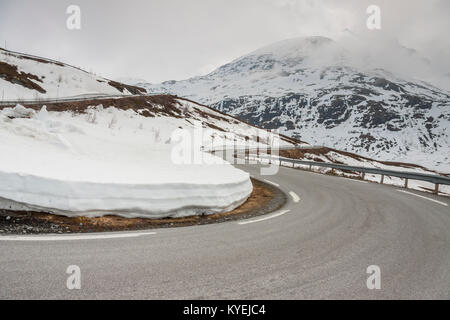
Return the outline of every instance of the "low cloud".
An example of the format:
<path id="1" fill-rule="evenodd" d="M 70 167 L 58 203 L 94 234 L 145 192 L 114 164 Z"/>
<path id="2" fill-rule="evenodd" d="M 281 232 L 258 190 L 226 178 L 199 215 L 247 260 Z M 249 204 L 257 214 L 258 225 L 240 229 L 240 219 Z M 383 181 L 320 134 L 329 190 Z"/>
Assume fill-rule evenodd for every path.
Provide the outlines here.
<path id="1" fill-rule="evenodd" d="M 82 29 L 69 31 L 66 27 L 66 9 L 73 1 L 30 0 L 26 1 L 2 0 L 0 4 L 0 46 L 4 46 L 5 40 L 8 48 L 62 60 L 108 77 L 115 78 L 126 76 L 146 79 L 152 83 L 172 79 L 181 79 L 207 72 L 214 67 L 275 41 L 298 36 L 321 35 L 344 41 L 348 29 L 368 44 L 364 49 L 351 42 L 348 36 L 345 42 L 349 49 L 356 51 L 369 48 L 373 55 L 385 57 L 383 63 L 410 73 L 411 66 L 402 64 L 402 56 L 390 56 L 390 43 L 396 43 L 417 50 L 417 56 L 424 58 L 424 64 L 414 66 L 416 75 L 426 78 L 439 78 L 450 73 L 450 36 L 448 38 L 450 1 L 444 0 L 415 1 L 401 0 L 394 1 L 384 0 L 367 1 L 363 0 L 332 1 L 290 0 L 157 0 L 153 1 L 135 0 L 124 2 L 77 0 L 82 12 Z M 372 31 L 366 29 L 366 7 L 371 4 L 380 5 L 382 17 L 382 30 Z"/>

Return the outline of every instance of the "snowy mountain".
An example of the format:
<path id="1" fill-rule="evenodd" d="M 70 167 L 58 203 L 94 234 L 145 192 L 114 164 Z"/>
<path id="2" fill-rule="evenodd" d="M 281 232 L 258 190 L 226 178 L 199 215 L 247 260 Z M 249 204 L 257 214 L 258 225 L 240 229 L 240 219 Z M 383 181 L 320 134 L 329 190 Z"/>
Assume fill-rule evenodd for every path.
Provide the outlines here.
<path id="1" fill-rule="evenodd" d="M 56 61 L 24 54 L 13 52 L 0 48 L 0 93 L 1 101 L 12 100 L 51 98 L 71 97 L 73 96 L 99 94 L 118 95 L 140 94 L 146 92 L 141 88 L 124 84 L 97 76 L 75 67 Z"/>
<path id="2" fill-rule="evenodd" d="M 322 37 L 307 37 L 287 40 L 262 48 L 222 66 L 209 74 L 181 81 L 167 81 L 160 84 L 140 84 L 150 92 L 169 93 L 195 100 L 264 128 L 279 128 L 283 134 L 317 145 L 322 145 L 383 160 L 413 162 L 450 173 L 450 93 L 423 81 L 417 80 L 412 69 L 420 76 L 430 63 L 415 51 L 396 44 L 390 44 L 389 50 L 378 51 L 370 46 L 362 51 L 364 45 L 356 46 Z"/>

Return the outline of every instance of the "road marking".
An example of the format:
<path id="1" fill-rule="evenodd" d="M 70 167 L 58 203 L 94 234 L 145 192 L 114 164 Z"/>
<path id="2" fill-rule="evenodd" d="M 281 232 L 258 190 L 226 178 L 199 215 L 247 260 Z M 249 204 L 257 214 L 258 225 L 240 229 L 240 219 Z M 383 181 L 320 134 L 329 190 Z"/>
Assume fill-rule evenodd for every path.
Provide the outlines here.
<path id="1" fill-rule="evenodd" d="M 264 181 L 277 187 L 280 187 L 280 185 L 271 181 L 270 181 L 266 179 L 264 179 Z"/>
<path id="2" fill-rule="evenodd" d="M 59 235 L 37 236 L 21 236 L 23 235 L 0 236 L 0 241 L 56 241 L 79 240 L 94 240 L 103 239 L 126 238 L 130 238 L 142 236 L 147 235 L 152 235 L 157 233 L 155 232 L 148 232 L 144 233 L 135 233 L 113 234 L 102 234 L 96 235 L 98 234 L 76 235 Z"/>
<path id="3" fill-rule="evenodd" d="M 359 179 L 344 178 L 344 179 L 356 182 L 364 183 L 368 183 L 368 181 L 358 180 Z"/>
<path id="4" fill-rule="evenodd" d="M 297 203 L 300 201 L 300 198 L 295 192 L 291 191 L 289 193 L 291 197 L 292 197 L 294 202 Z"/>
<path id="5" fill-rule="evenodd" d="M 448 206 L 448 204 L 437 200 L 433 199 L 420 195 L 410 192 L 403 190 L 397 189 L 397 191 L 412 195 L 434 202 L 440 204 L 444 206 Z"/>
<path id="6" fill-rule="evenodd" d="M 250 220 L 239 222 L 238 223 L 239 225 L 243 225 L 253 223 L 262 221 L 274 218 L 285 214 L 291 211 L 289 210 L 285 210 L 281 211 L 272 215 L 258 219 Z"/>

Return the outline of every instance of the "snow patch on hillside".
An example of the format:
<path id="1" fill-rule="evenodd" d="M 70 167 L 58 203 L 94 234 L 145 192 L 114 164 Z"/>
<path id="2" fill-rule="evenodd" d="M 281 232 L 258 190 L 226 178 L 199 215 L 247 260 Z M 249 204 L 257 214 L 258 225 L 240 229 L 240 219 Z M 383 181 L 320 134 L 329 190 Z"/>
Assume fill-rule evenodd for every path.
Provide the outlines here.
<path id="1" fill-rule="evenodd" d="M 16 72 L 30 75 L 31 81 L 43 89 L 46 92 L 40 92 L 22 85 L 18 77 L 7 80 L 5 74 L 0 73 L 0 98 L 4 101 L 13 101 L 31 99 L 58 98 L 92 94 L 105 94 L 118 95 L 122 94 L 126 95 L 131 93 L 126 89 L 122 92 L 113 86 L 109 84 L 109 80 L 95 75 L 69 65 L 40 58 L 12 52 L 0 49 L 0 63 L 4 63 L 6 67 L 18 68 Z"/>

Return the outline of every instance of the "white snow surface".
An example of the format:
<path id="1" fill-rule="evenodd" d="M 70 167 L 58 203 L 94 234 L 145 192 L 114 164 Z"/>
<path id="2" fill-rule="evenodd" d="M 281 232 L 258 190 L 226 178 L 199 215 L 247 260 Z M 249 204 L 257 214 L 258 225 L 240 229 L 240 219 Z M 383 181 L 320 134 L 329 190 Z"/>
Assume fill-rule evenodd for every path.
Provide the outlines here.
<path id="1" fill-rule="evenodd" d="M 109 80 L 69 65 L 62 63 L 36 57 L 39 60 L 35 60 L 33 56 L 29 56 L 25 54 L 16 53 L 4 50 L 0 50 L 0 62 L 6 63 L 12 66 L 16 66 L 19 73 L 31 74 L 37 76 L 40 81 L 32 80 L 47 92 L 41 93 L 35 90 L 27 88 L 19 84 L 10 82 L 0 77 L 0 98 L 6 101 L 29 100 L 70 97 L 81 95 L 98 94 L 112 95 L 131 94 L 126 90 L 123 92 L 108 84 Z"/>
<path id="2" fill-rule="evenodd" d="M 90 107 L 86 114 L 79 114 L 68 111 L 60 112 L 48 112 L 44 106 L 39 112 L 18 105 L 14 108 L 6 108 L 0 111 L 0 198 L 0 209 L 22 209 L 49 212 L 70 216 L 98 216 L 113 214 L 128 217 L 172 217 L 223 212 L 231 210 L 246 201 L 253 189 L 248 173 L 235 168 L 224 160 L 193 148 L 192 153 L 204 159 L 203 164 L 175 164 L 171 156 L 175 142 L 171 142 L 170 137 L 174 130 L 180 127 L 193 131 L 193 126 L 187 126 L 185 119 L 168 117 L 144 117 L 132 110 L 120 110 L 113 107 L 105 108 L 101 106 Z"/>

